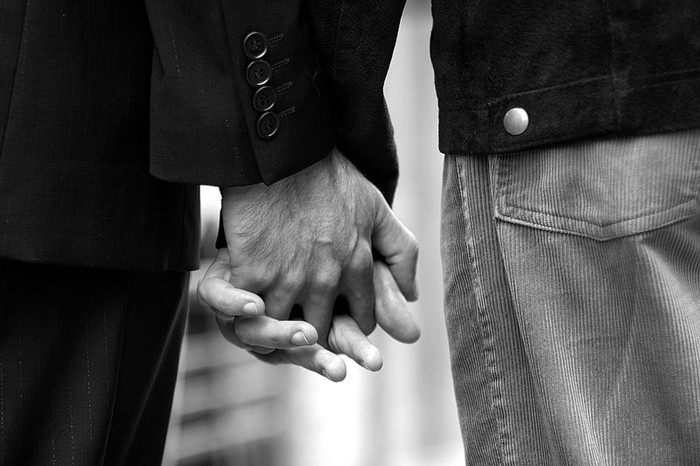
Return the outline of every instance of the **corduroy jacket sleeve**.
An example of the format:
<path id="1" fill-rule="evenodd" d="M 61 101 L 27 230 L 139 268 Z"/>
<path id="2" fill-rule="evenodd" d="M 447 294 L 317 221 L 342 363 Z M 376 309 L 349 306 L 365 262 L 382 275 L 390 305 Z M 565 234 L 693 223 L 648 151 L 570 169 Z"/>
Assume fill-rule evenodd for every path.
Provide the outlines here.
<path id="1" fill-rule="evenodd" d="M 326 156 L 335 145 L 331 111 L 331 97 L 327 79 L 311 40 L 306 19 L 299 0 L 145 0 L 155 44 L 151 97 L 151 174 L 167 181 L 224 186 L 244 185 L 262 182 L 270 184 L 305 168 Z"/>

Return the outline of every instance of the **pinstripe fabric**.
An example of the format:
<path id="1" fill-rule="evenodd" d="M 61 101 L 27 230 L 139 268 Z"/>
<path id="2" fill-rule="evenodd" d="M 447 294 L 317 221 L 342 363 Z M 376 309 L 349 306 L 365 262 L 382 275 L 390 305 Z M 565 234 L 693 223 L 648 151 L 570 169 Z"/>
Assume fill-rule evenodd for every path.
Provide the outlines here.
<path id="1" fill-rule="evenodd" d="M 446 157 L 443 197 L 443 264 L 445 276 L 446 312 L 455 386 L 468 464 L 696 464 L 700 463 L 700 174 L 700 130 L 644 137 L 591 141 L 519 153 L 519 157 Z"/>
<path id="2" fill-rule="evenodd" d="M 183 272 L 119 272 L 25 264 L 0 259 L 0 465 L 43 465 L 158 464 L 162 455 L 184 326 L 187 274 Z"/>
<path id="3" fill-rule="evenodd" d="M 199 191 L 197 187 L 160 181 L 149 174 L 149 102 L 153 44 L 144 2 L 140 0 L 97 0 L 88 2 L 77 0 L 0 0 L 0 225 L 0 257 L 22 261 L 125 270 L 192 270 L 198 268 L 199 212 Z"/>

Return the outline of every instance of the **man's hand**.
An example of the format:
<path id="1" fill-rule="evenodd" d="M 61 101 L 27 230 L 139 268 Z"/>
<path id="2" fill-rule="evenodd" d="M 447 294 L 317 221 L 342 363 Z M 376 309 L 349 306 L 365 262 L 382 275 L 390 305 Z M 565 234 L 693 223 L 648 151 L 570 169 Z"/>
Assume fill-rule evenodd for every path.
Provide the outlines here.
<path id="1" fill-rule="evenodd" d="M 379 350 L 373 345 L 349 315 L 337 315 L 333 317 L 328 339 L 329 351 L 317 343 L 318 334 L 313 326 L 301 321 L 279 321 L 264 315 L 266 305 L 256 295 L 236 288 L 229 283 L 230 271 L 228 264 L 228 253 L 222 249 L 200 283 L 198 289 L 199 302 L 215 314 L 222 333 L 228 341 L 255 354 L 258 358 L 269 363 L 291 363 L 318 373 L 335 382 L 343 380 L 346 374 L 345 362 L 336 354 L 344 354 L 370 371 L 379 371 L 383 363 Z M 411 343 L 419 338 L 420 332 L 409 311 L 405 300 L 386 264 L 376 260 L 374 264 L 374 286 L 377 291 L 375 306 L 377 323 L 392 337 L 402 342 Z M 255 312 L 245 312 L 245 306 L 250 310 Z"/>
<path id="2" fill-rule="evenodd" d="M 342 295 L 348 300 L 350 314 L 363 334 L 369 334 L 375 326 L 374 308 L 375 302 L 372 248 L 382 255 L 402 294 L 410 300 L 418 298 L 415 275 L 418 250 L 415 238 L 396 218 L 377 189 L 343 156 L 336 152 L 303 171 L 270 186 L 258 185 L 223 189 L 223 223 L 229 252 L 230 282 L 236 287 L 264 296 L 266 315 L 277 320 L 287 320 L 294 305 L 301 306 L 304 319 L 318 331 L 318 341 L 325 344 L 330 326 L 333 306 L 337 296 Z"/>

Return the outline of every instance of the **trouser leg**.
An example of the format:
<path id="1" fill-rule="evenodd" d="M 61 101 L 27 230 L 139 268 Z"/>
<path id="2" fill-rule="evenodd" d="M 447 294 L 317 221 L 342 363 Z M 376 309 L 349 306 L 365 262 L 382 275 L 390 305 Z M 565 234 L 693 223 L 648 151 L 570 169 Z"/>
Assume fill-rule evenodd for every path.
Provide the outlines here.
<path id="1" fill-rule="evenodd" d="M 0 264 L 0 464 L 159 464 L 166 434 L 185 320 L 188 274 L 183 272 L 122 272 L 27 264 L 2 260 Z"/>
<path id="2" fill-rule="evenodd" d="M 495 232 L 495 220 L 492 215 L 487 159 L 447 156 L 445 162 L 442 206 L 443 212 L 441 240 L 445 289 L 445 310 L 454 384 L 467 464 L 558 464 L 556 449 L 552 448 L 546 418 L 542 413 L 515 312 L 500 248 Z"/>
<path id="3" fill-rule="evenodd" d="M 700 458 L 700 237 L 700 131 L 623 140 L 584 141 L 564 147 L 489 158 L 447 157 L 443 203 L 443 258 L 446 288 L 446 312 L 455 386 L 468 463 L 480 464 L 695 464 Z"/>

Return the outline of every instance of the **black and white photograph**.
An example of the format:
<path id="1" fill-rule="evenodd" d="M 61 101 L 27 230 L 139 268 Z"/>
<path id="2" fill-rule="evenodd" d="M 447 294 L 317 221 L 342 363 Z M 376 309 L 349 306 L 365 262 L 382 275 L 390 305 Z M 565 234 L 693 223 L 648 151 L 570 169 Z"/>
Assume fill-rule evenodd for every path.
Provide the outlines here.
<path id="1" fill-rule="evenodd" d="M 0 0 L 0 466 L 273 466 L 700 465 L 700 0 Z"/>

